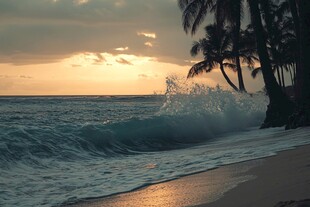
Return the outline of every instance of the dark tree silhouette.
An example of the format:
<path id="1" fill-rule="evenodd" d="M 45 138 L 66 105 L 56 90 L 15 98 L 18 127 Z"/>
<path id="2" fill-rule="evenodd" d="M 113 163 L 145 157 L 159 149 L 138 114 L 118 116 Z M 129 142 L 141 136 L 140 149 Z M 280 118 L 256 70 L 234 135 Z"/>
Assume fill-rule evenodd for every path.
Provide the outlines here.
<path id="1" fill-rule="evenodd" d="M 239 47 L 240 49 L 239 43 L 240 33 L 241 21 L 243 14 L 243 8 L 242 4 L 243 0 L 179 0 L 179 6 L 183 13 L 182 19 L 183 21 L 183 28 L 186 33 L 192 32 L 190 34 L 194 35 L 203 21 L 206 16 L 208 12 L 215 12 L 217 23 L 219 29 L 223 28 L 226 21 L 233 30 L 232 36 L 233 44 L 233 50 L 234 60 L 236 67 L 238 77 L 239 87 L 240 91 L 246 92 L 241 67 L 240 60 Z"/>
<path id="2" fill-rule="evenodd" d="M 179 6 L 183 13 L 182 18 L 183 28 L 186 33 L 190 33 L 189 32 L 193 35 L 197 32 L 198 28 L 200 25 L 204 20 L 208 12 L 212 10 L 216 1 L 217 0 L 178 0 L 178 2 Z"/>
<path id="3" fill-rule="evenodd" d="M 270 102 L 266 113 L 266 117 L 262 126 L 262 128 L 271 127 L 282 126 L 286 124 L 289 116 L 292 115 L 293 105 L 288 99 L 283 92 L 281 88 L 278 84 L 274 76 L 272 71 L 272 67 L 268 52 L 266 45 L 267 41 L 262 22 L 260 9 L 259 8 L 259 0 L 248 0 L 251 16 L 252 23 L 255 33 L 257 46 L 257 50 L 261 64 L 261 68 L 265 85 L 269 98 Z"/>
<path id="4" fill-rule="evenodd" d="M 302 126 L 310 126 L 310 60 L 310 52 L 309 54 L 310 48 L 310 0 L 298 0 L 299 21 L 299 25 L 298 25 L 300 37 L 299 44 L 299 61 L 300 65 L 297 69 L 296 90 L 297 94 L 296 93 L 297 106 L 295 107 L 295 111 L 293 115 L 290 119 L 287 128 L 296 128 Z"/>
<path id="5" fill-rule="evenodd" d="M 218 25 L 222 28 L 225 24 L 226 22 L 232 28 L 233 54 L 235 58 L 236 70 L 237 70 L 239 85 L 239 90 L 242 91 L 246 92 L 242 72 L 240 61 L 240 57 L 239 53 L 240 47 L 240 41 L 241 23 L 243 16 L 243 0 L 218 0 L 215 5 L 214 7 L 217 25 Z"/>
<path id="6" fill-rule="evenodd" d="M 191 55 L 195 56 L 201 52 L 204 56 L 204 60 L 192 66 L 188 74 L 188 78 L 193 77 L 204 72 L 209 73 L 219 65 L 221 70 L 222 74 L 227 82 L 235 91 L 239 91 L 235 84 L 229 78 L 225 71 L 225 67 L 235 70 L 235 65 L 230 63 L 233 59 L 233 55 L 231 49 L 231 37 L 227 30 L 221 29 L 220 31 L 215 24 L 207 26 L 205 29 L 206 31 L 206 37 L 196 42 L 194 42 L 191 51 Z"/>
<path id="7" fill-rule="evenodd" d="M 183 27 L 186 33 L 194 34 L 208 13 L 214 13 L 218 32 L 229 26 L 232 34 L 231 39 L 233 43 L 229 51 L 229 62 L 225 62 L 222 55 L 222 61 L 211 62 L 211 56 L 207 57 L 211 50 L 203 46 L 203 39 L 196 43 L 196 49 L 200 47 L 201 52 L 203 52 L 205 60 L 193 66 L 188 76 L 193 76 L 203 71 L 210 72 L 216 64 L 220 64 L 220 69 L 224 70 L 226 64 L 238 71 L 239 88 L 241 91 L 246 89 L 242 84 L 243 81 L 240 64 L 240 59 L 246 60 L 246 58 L 255 59 L 256 52 L 260 63 L 260 68 L 256 69 L 253 73 L 262 72 L 266 90 L 270 100 L 266 114 L 266 118 L 263 123 L 262 127 L 267 127 L 282 126 L 286 124 L 295 106 L 295 113 L 290 119 L 288 128 L 292 128 L 305 125 L 309 125 L 310 121 L 310 60 L 310 31 L 310 0 L 282 0 L 277 2 L 270 0 L 247 0 L 248 5 L 251 17 L 251 27 L 255 36 L 255 44 L 253 44 L 253 39 L 250 34 L 246 38 L 242 37 L 241 24 L 243 13 L 244 0 L 179 0 L 179 5 L 183 13 Z M 289 72 L 293 86 L 294 84 L 297 107 L 290 101 L 284 93 L 285 82 L 284 75 L 285 70 Z M 274 75 L 273 71 L 277 71 L 279 85 Z M 252 46 L 248 45 L 252 42 Z"/>

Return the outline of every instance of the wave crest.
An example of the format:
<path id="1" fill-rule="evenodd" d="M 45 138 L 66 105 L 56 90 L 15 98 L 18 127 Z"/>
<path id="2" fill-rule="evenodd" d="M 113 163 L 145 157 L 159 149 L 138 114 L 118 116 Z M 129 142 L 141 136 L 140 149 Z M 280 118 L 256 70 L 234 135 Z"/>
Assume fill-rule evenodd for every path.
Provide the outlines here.
<path id="1" fill-rule="evenodd" d="M 137 117 L 115 122 L 108 122 L 101 124 L 69 124 L 59 123 L 49 127 L 7 127 L 4 132 L 4 142 L 0 145 L 2 161 L 17 160 L 30 160 L 34 161 L 38 158 L 73 159 L 81 159 L 91 155 L 108 157 L 118 155 L 176 149 L 207 141 L 226 132 L 241 130 L 246 128 L 260 125 L 265 115 L 267 99 L 263 94 L 256 94 L 252 95 L 236 93 L 231 91 L 224 90 L 220 87 L 211 88 L 201 84 L 189 82 L 185 78 L 181 78 L 176 76 L 169 76 L 167 79 L 167 85 L 166 98 L 165 102 L 157 114 L 147 118 L 141 118 Z"/>

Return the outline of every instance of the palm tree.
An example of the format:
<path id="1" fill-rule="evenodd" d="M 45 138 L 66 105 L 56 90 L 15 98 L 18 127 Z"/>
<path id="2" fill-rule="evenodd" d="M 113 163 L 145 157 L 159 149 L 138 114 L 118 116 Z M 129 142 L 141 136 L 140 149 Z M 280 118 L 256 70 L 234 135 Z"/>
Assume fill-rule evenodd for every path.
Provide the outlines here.
<path id="1" fill-rule="evenodd" d="M 294 29 L 292 18 L 288 16 L 284 16 L 283 12 L 281 7 L 273 7 L 276 9 L 271 9 L 272 13 L 272 22 L 269 23 L 269 31 L 271 26 L 272 31 L 268 33 L 268 38 L 267 45 L 271 60 L 272 68 L 273 72 L 277 74 L 279 84 L 283 89 L 284 92 L 286 92 L 285 86 L 284 71 L 289 72 L 291 77 L 292 86 L 294 86 L 295 78 L 295 71 L 296 61 L 297 53 L 296 55 L 297 47 L 296 48 L 297 42 L 296 37 L 294 33 Z M 255 78 L 260 71 L 261 73 L 261 66 L 252 71 L 252 77 Z"/>
<path id="2" fill-rule="evenodd" d="M 267 48 L 267 40 L 263 26 L 261 15 L 261 11 L 259 7 L 270 0 L 247 0 L 249 7 L 253 27 L 255 32 L 256 40 L 257 50 L 261 65 L 262 71 L 263 76 L 266 88 L 270 101 L 266 114 L 266 118 L 262 127 L 283 126 L 292 112 L 292 104 L 285 95 L 282 91 L 281 87 L 278 84 L 273 74 L 271 62 Z M 183 26 L 185 31 L 188 32 L 191 28 L 192 34 L 196 31 L 198 27 L 205 17 L 208 11 L 214 11 L 215 6 L 215 2 L 219 3 L 221 0 L 216 1 L 214 0 L 179 0 L 179 5 L 183 12 Z M 223 13 L 217 16 L 222 17 Z"/>
<path id="3" fill-rule="evenodd" d="M 296 0 L 288 0 L 286 1 L 289 5 L 289 6 L 293 20 L 294 24 L 294 26 L 295 34 L 298 42 L 300 39 L 300 31 L 299 26 L 300 24 L 299 20 L 299 16 L 297 6 Z"/>
<path id="4" fill-rule="evenodd" d="M 298 104 L 293 115 L 290 119 L 287 128 L 295 128 L 301 126 L 310 126 L 310 60 L 309 62 L 310 56 L 310 38 L 309 40 L 310 34 L 310 21 L 309 23 L 310 15 L 310 0 L 299 0 L 298 3 L 299 19 L 299 23 L 298 27 L 300 38 L 299 45 L 300 65 L 297 69 L 297 73 L 296 86 L 298 93 L 296 94 L 297 104 Z"/>
<path id="5" fill-rule="evenodd" d="M 209 11 L 210 11 L 214 8 L 214 4 L 217 0 L 178 0 L 178 3 L 181 10 L 183 14 L 182 16 L 183 28 L 186 33 L 192 32 L 191 33 L 191 35 L 193 35 L 197 32 L 198 28 L 203 21 Z"/>
<path id="6" fill-rule="evenodd" d="M 215 24 L 207 26 L 205 29 L 206 31 L 206 37 L 197 41 L 193 43 L 191 50 L 191 55 L 195 56 L 201 52 L 203 53 L 204 59 L 203 61 L 197 63 L 191 67 L 188 74 L 188 78 L 193 77 L 204 72 L 209 73 L 219 65 L 219 68 L 228 84 L 236 91 L 240 91 L 236 86 L 230 79 L 226 73 L 224 68 L 227 67 L 231 69 L 235 70 L 235 65 L 231 63 L 233 56 L 231 49 L 231 39 L 230 35 L 227 30 L 221 29 L 220 31 Z"/>
<path id="7" fill-rule="evenodd" d="M 278 59 L 275 57 L 280 57 L 275 45 L 276 37 L 275 39 L 276 29 L 278 26 L 275 22 L 275 11 L 272 11 L 278 9 L 278 7 L 273 3 L 268 0 L 262 0 L 261 3 L 262 10 L 264 21 L 265 19 L 267 34 L 266 32 L 267 38 L 267 42 L 270 47 L 268 48 L 272 57 L 273 60 Z M 272 61 L 272 66 L 273 72 L 277 72 L 278 80 L 280 87 L 283 87 L 283 77 L 281 77 L 280 68 L 281 67 L 276 64 L 273 63 L 276 61 Z M 255 71 L 258 69 L 254 70 L 253 69 L 252 75 L 254 78 Z"/>
<path id="8" fill-rule="evenodd" d="M 214 6 L 215 13 L 217 25 L 219 25 L 219 27 L 223 27 L 227 22 L 230 27 L 231 27 L 233 31 L 232 35 L 233 47 L 233 54 L 235 58 L 236 69 L 237 71 L 240 91 L 246 92 L 245 86 L 244 84 L 241 66 L 240 61 L 239 48 L 240 50 L 240 38 L 241 26 L 241 22 L 243 15 L 243 0 L 217 0 L 215 5 Z"/>
<path id="9" fill-rule="evenodd" d="M 266 114 L 266 118 L 261 128 L 279 126 L 283 126 L 287 121 L 288 117 L 292 114 L 292 104 L 285 95 L 282 91 L 275 78 L 272 71 L 272 67 L 268 52 L 266 45 L 267 41 L 264 30 L 261 17 L 261 12 L 259 6 L 259 2 L 264 1 L 269 1 L 267 0 L 248 0 L 250 11 L 252 24 L 255 32 L 257 46 L 257 50 L 259 57 L 261 65 L 263 77 L 270 102 Z"/>
<path id="10" fill-rule="evenodd" d="M 285 92 L 285 85 L 284 70 L 289 71 L 288 66 L 290 64 L 292 64 L 292 57 L 289 56 L 293 54 L 289 49 L 294 49 L 291 51 L 296 51 L 295 48 L 290 48 L 287 46 L 289 42 L 296 40 L 292 18 L 287 16 L 289 12 L 289 6 L 288 2 L 284 1 L 279 4 L 274 3 L 269 0 L 262 0 L 261 3 L 263 12 L 263 16 L 265 20 L 266 25 L 266 29 L 268 32 L 268 48 L 270 52 L 272 64 L 273 69 L 276 70 L 278 76 L 279 84 Z M 293 57 L 297 57 L 294 54 Z"/>
<path id="11" fill-rule="evenodd" d="M 243 8 L 242 4 L 243 0 L 178 0 L 179 6 L 183 13 L 182 20 L 183 18 L 183 28 L 186 33 L 190 31 L 193 36 L 195 34 L 200 24 L 202 23 L 208 12 L 216 12 L 216 22 L 220 29 L 224 27 L 225 22 L 228 22 L 230 27 L 233 29 L 233 34 L 232 38 L 233 42 L 233 53 L 235 61 L 236 68 L 238 76 L 239 86 L 240 91 L 246 92 L 241 68 L 239 50 L 240 46 L 239 45 L 240 33 L 241 23 Z"/>

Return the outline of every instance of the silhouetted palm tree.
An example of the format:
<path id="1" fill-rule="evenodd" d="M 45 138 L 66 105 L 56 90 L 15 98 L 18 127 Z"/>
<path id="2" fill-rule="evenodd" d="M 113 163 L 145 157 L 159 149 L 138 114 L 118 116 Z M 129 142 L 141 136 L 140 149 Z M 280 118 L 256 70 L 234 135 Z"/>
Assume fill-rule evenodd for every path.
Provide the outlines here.
<path id="1" fill-rule="evenodd" d="M 183 14 L 182 17 L 183 28 L 186 33 L 190 33 L 189 32 L 193 35 L 197 32 L 198 28 L 203 21 L 209 11 L 210 11 L 214 8 L 214 4 L 217 0 L 178 0 L 178 3 L 181 10 Z"/>
<path id="2" fill-rule="evenodd" d="M 239 87 L 240 91 L 246 91 L 243 78 L 240 61 L 239 48 L 240 48 L 239 43 L 240 35 L 241 21 L 243 14 L 243 0 L 179 0 L 179 6 L 183 13 L 182 20 L 183 18 L 183 29 L 187 34 L 190 30 L 192 35 L 195 34 L 200 24 L 202 23 L 208 12 L 214 12 L 216 16 L 216 21 L 219 29 L 223 28 L 226 22 L 231 27 L 233 31 L 232 35 L 233 45 L 233 53 L 235 61 L 236 68 L 238 76 Z"/>
<path id="3" fill-rule="evenodd" d="M 300 38 L 300 30 L 299 26 L 300 24 L 298 11 L 297 7 L 297 3 L 296 0 L 286 0 L 285 2 L 288 4 L 290 9 L 294 24 L 294 29 L 296 36 L 298 42 Z"/>
<path id="4" fill-rule="evenodd" d="M 257 50 L 259 57 L 261 65 L 262 72 L 266 88 L 270 101 L 266 114 L 266 118 L 262 127 L 282 126 L 286 123 L 288 118 L 292 112 L 292 107 L 293 107 L 291 103 L 282 91 L 275 78 L 272 71 L 272 67 L 268 52 L 267 45 L 266 46 L 267 40 L 263 26 L 261 15 L 261 12 L 259 7 L 259 3 L 263 1 L 269 1 L 267 0 L 248 0 L 251 16 L 252 23 L 255 33 L 257 46 Z"/>
<path id="5" fill-rule="evenodd" d="M 266 88 L 270 101 L 266 114 L 266 118 L 262 127 L 283 126 L 286 122 L 288 117 L 292 111 L 292 104 L 282 91 L 273 74 L 272 70 L 272 66 L 267 47 L 267 37 L 263 25 L 260 7 L 264 9 L 264 5 L 269 3 L 269 0 L 247 0 L 250 12 L 252 24 L 256 38 L 257 51 L 261 65 L 262 72 Z M 216 5 L 220 6 L 220 2 L 231 2 L 228 0 L 179 0 L 179 5 L 183 12 L 183 26 L 187 34 L 190 29 L 193 35 L 201 22 L 202 22 L 208 11 L 215 11 Z M 223 22 L 226 18 L 221 9 L 219 9 L 217 14 L 217 19 L 222 18 L 222 20 L 217 20 L 218 23 Z M 267 24 L 269 11 L 264 10 L 265 19 Z M 234 0 L 235 3 L 241 2 L 243 0 Z M 242 16 L 240 9 L 240 17 Z M 194 73 L 195 75 L 195 69 L 193 68 Z M 202 67 L 201 64 L 198 68 Z"/>
<path id="6" fill-rule="evenodd" d="M 262 3 L 263 16 L 265 20 L 266 24 L 266 29 L 268 32 L 268 44 L 272 62 L 272 66 L 274 70 L 276 70 L 278 76 L 279 84 L 285 92 L 285 85 L 284 70 L 289 71 L 288 66 L 291 65 L 297 55 L 293 55 L 292 51 L 296 51 L 296 48 L 288 47 L 293 45 L 287 43 L 289 42 L 296 41 L 296 38 L 294 30 L 294 26 L 292 18 L 288 16 L 290 11 L 288 2 L 284 1 L 278 4 L 269 0 L 263 0 Z"/>
<path id="7" fill-rule="evenodd" d="M 240 50 L 240 41 L 241 23 L 243 16 L 243 5 L 244 1 L 242 0 L 217 0 L 215 4 L 213 9 L 215 12 L 215 17 L 217 24 L 219 27 L 223 27 L 226 23 L 231 27 L 233 32 L 232 33 L 233 49 L 232 49 L 235 60 L 236 68 L 238 76 L 239 86 L 240 91 L 246 91 L 243 79 L 242 71 L 240 61 L 239 48 Z"/>
<path id="8" fill-rule="evenodd" d="M 229 78 L 225 71 L 225 67 L 235 70 L 236 66 L 231 63 L 233 56 L 231 49 L 231 37 L 227 30 L 221 29 L 220 31 L 215 24 L 207 26 L 205 29 L 206 31 L 206 37 L 198 41 L 193 43 L 191 50 L 191 55 L 195 56 L 201 52 L 203 52 L 204 60 L 192 66 L 188 74 L 188 78 L 193 77 L 204 72 L 208 73 L 219 66 L 219 68 L 228 84 L 236 91 L 239 91 L 235 84 Z"/>
<path id="9" fill-rule="evenodd" d="M 299 25 L 299 29 L 300 39 L 299 44 L 300 53 L 299 51 L 300 59 L 300 65 L 297 69 L 297 73 L 296 86 L 298 92 L 297 94 L 297 102 L 298 104 L 295 110 L 295 113 L 292 119 L 291 123 L 289 123 L 289 128 L 297 128 L 295 127 L 310 125 L 310 60 L 310 38 L 309 40 L 310 34 L 310 21 L 309 23 L 310 15 L 310 0 L 298 0 Z"/>

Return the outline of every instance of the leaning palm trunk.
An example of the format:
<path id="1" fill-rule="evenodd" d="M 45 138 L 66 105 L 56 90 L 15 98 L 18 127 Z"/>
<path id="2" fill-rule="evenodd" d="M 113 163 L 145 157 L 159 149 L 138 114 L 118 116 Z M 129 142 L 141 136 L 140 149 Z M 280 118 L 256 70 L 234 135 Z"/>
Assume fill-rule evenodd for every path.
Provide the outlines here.
<path id="1" fill-rule="evenodd" d="M 284 94 L 277 82 L 273 74 L 271 64 L 268 53 L 266 45 L 266 37 L 263 35 L 264 33 L 259 6 L 259 0 L 248 0 L 250 8 L 251 18 L 254 29 L 256 36 L 256 40 L 258 53 L 261 65 L 263 77 L 269 98 L 270 104 L 269 102 L 268 108 L 266 113 L 266 117 L 261 128 L 282 126 L 286 124 L 289 116 L 291 115 L 293 106 L 292 104 Z"/>
<path id="2" fill-rule="evenodd" d="M 236 66 L 238 78 L 239 86 L 239 90 L 242 92 L 246 92 L 246 91 L 243 78 L 241 65 L 240 63 L 240 59 L 239 54 L 236 54 L 236 59 L 235 57 L 236 61 L 235 59 L 236 63 Z"/>
<path id="3" fill-rule="evenodd" d="M 278 66 L 276 69 L 278 80 L 280 87 L 282 87 L 282 83 L 280 73 Z"/>
<path id="4" fill-rule="evenodd" d="M 236 67 L 237 71 L 239 86 L 240 91 L 242 92 L 246 92 L 246 91 L 243 78 L 241 66 L 240 61 L 239 51 L 240 31 L 240 20 L 235 27 L 234 29 L 233 40 L 233 52 L 235 56 Z"/>
<path id="5" fill-rule="evenodd" d="M 227 82 L 234 90 L 238 92 L 239 90 L 236 86 L 230 79 L 226 73 L 224 69 L 223 63 L 222 62 L 218 63 L 220 64 L 220 69 L 222 73 L 222 74 Z"/>
<path id="6" fill-rule="evenodd" d="M 296 95 L 297 102 L 297 106 L 293 115 L 290 119 L 287 128 L 294 128 L 302 126 L 310 126 L 310 60 L 310 38 L 309 40 L 310 34 L 310 0 L 299 0 L 298 3 L 300 25 L 299 29 L 300 33 L 300 40 L 299 44 L 300 50 L 300 67 L 297 66 L 296 75 L 296 91 L 299 91 Z"/>

